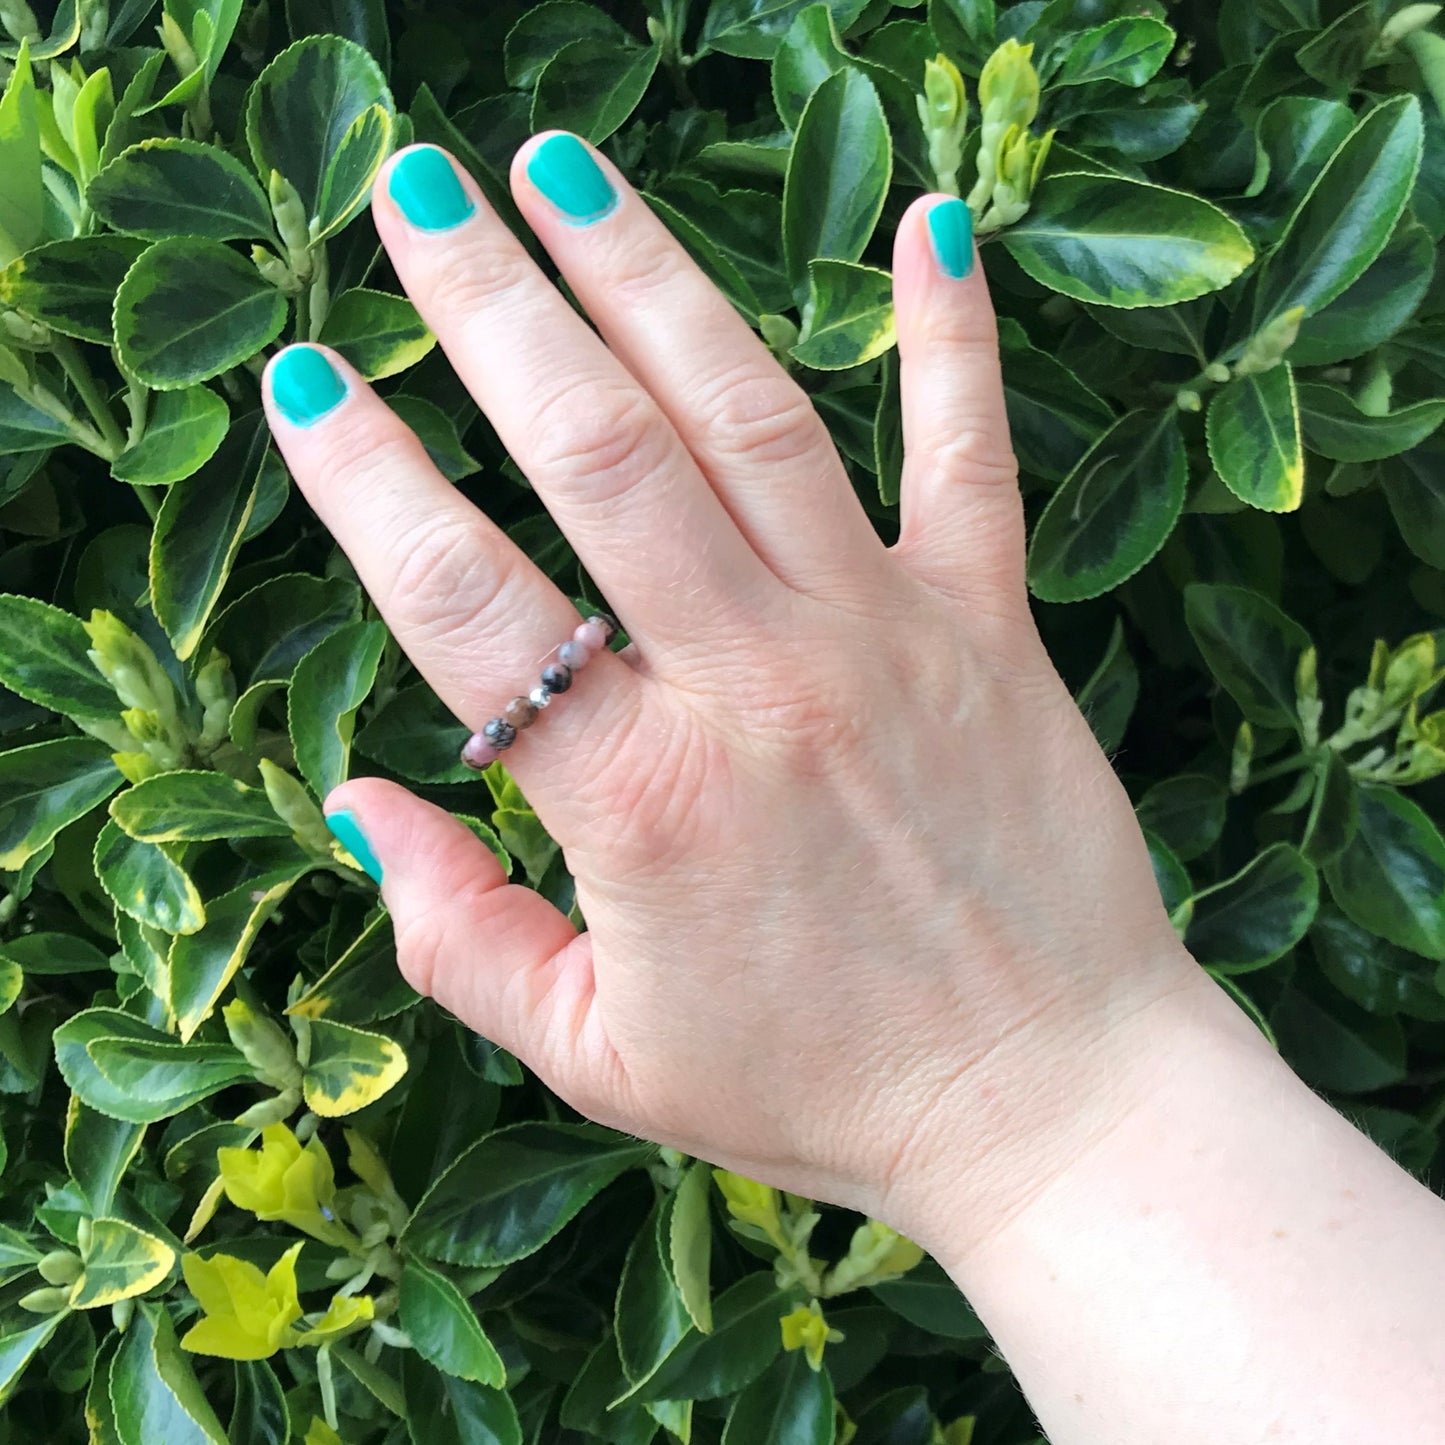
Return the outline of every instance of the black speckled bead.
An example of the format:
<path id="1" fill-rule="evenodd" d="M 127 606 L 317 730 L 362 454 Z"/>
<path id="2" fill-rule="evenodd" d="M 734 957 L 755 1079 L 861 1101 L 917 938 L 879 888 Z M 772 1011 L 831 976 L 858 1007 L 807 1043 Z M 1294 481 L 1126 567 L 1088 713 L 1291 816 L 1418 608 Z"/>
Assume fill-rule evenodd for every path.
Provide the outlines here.
<path id="1" fill-rule="evenodd" d="M 615 638 L 619 630 L 619 625 L 614 617 L 605 612 L 599 611 L 590 615 L 586 620 L 595 624 L 601 624 L 605 631 L 605 639 L 608 644 Z"/>
<path id="2" fill-rule="evenodd" d="M 496 717 L 487 722 L 482 731 L 482 736 L 500 750 L 508 748 L 516 741 L 517 729 L 504 718 Z"/>
<path id="3" fill-rule="evenodd" d="M 564 664 L 557 663 L 548 666 L 541 674 L 542 685 L 546 687 L 551 694 L 558 694 L 563 693 L 571 687 L 573 679 L 572 670 Z"/>

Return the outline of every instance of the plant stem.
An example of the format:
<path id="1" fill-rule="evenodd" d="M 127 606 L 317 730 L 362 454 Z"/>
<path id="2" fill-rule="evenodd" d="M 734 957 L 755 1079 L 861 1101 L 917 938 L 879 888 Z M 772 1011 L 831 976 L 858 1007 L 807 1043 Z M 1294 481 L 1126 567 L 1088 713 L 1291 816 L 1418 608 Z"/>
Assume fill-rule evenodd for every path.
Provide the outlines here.
<path id="1" fill-rule="evenodd" d="M 1251 775 L 1247 786 L 1252 787 L 1310 766 L 1314 759 L 1314 754 L 1303 752 Z"/>
<path id="2" fill-rule="evenodd" d="M 104 395 L 78 347 L 70 339 L 57 336 L 52 343 L 52 350 L 75 390 L 85 405 L 109 451 L 108 459 L 113 460 L 126 448 L 126 441 Z"/>

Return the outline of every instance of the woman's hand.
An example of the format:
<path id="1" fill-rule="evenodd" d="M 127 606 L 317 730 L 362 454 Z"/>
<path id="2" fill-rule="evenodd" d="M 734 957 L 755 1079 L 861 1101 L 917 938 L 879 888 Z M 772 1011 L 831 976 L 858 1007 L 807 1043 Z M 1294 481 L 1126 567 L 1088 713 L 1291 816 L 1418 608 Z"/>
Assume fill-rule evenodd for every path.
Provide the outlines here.
<path id="1" fill-rule="evenodd" d="M 1089 1147 L 1149 1086 L 1147 1041 L 1160 1004 L 1213 989 L 1170 929 L 1128 799 L 1040 644 L 1023 585 L 1024 527 L 1005 415 L 993 315 L 960 202 L 929 196 L 912 205 L 897 231 L 894 269 L 906 446 L 899 543 L 883 547 L 810 401 L 611 165 L 570 136 L 531 140 L 512 169 L 515 200 L 598 330 L 588 327 L 444 153 L 418 146 L 394 158 L 374 189 L 374 219 L 403 286 L 631 636 L 624 651 L 598 654 L 504 759 L 567 858 L 588 932 L 506 875 L 491 853 L 448 814 L 379 779 L 351 781 L 326 800 L 329 814 L 347 810 L 373 853 L 407 978 L 484 1035 L 513 1050 L 581 1113 L 770 1183 L 872 1212 L 928 1242 L 929 1209 L 975 1210 L 982 1231 Z M 288 350 L 268 369 L 268 413 L 287 463 L 417 668 L 472 729 L 537 684 L 540 666 L 579 622 L 573 605 L 496 527 L 439 475 L 415 437 L 335 354 Z"/>

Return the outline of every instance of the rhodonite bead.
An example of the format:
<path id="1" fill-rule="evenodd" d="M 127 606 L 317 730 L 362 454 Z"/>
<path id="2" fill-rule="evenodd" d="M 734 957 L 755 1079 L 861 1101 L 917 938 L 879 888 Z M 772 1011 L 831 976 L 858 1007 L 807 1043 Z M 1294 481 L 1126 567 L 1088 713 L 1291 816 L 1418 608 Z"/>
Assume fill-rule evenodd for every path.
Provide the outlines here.
<path id="1" fill-rule="evenodd" d="M 482 731 L 484 738 L 498 748 L 504 750 L 512 745 L 516 738 L 516 728 L 503 717 L 494 717 L 486 723 Z"/>
<path id="2" fill-rule="evenodd" d="M 596 618 L 591 618 L 578 625 L 574 631 L 573 641 L 581 644 L 593 653 L 603 650 L 607 647 L 608 639 L 606 626 Z"/>
<path id="3" fill-rule="evenodd" d="M 593 650 L 587 646 L 574 640 L 570 640 L 559 647 L 558 658 L 559 662 L 574 672 L 582 668 L 593 654 Z"/>
<path id="4" fill-rule="evenodd" d="M 526 696 L 517 696 L 507 705 L 503 715 L 506 721 L 515 729 L 520 730 L 531 726 L 538 715 L 539 707 Z"/>
<path id="5" fill-rule="evenodd" d="M 470 768 L 481 770 L 500 757 L 500 751 L 479 732 L 470 736 L 461 749 L 461 761 Z"/>
<path id="6" fill-rule="evenodd" d="M 554 694 L 562 693 L 568 690 L 572 684 L 572 669 L 564 664 L 558 663 L 547 666 L 541 675 L 542 685 Z"/>
<path id="7" fill-rule="evenodd" d="M 551 698 L 551 691 L 543 686 L 539 686 L 531 691 L 528 696 L 529 700 L 540 709 L 544 708 L 549 705 Z"/>

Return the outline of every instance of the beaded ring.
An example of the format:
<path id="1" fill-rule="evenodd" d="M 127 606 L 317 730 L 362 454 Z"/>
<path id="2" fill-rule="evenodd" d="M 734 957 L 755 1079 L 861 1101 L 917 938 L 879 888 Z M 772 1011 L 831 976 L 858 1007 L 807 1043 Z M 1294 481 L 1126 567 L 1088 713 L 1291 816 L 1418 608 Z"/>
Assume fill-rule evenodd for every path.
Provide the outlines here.
<path id="1" fill-rule="evenodd" d="M 568 691 L 575 675 L 596 653 L 606 649 L 619 630 L 617 621 L 604 611 L 588 617 L 576 627 L 571 639 L 560 646 L 557 661 L 543 669 L 540 684 L 527 695 L 514 697 L 502 714 L 489 720 L 480 732 L 473 734 L 461 748 L 461 761 L 470 768 L 482 770 L 516 742 L 518 732 L 531 726 L 554 695 Z"/>

